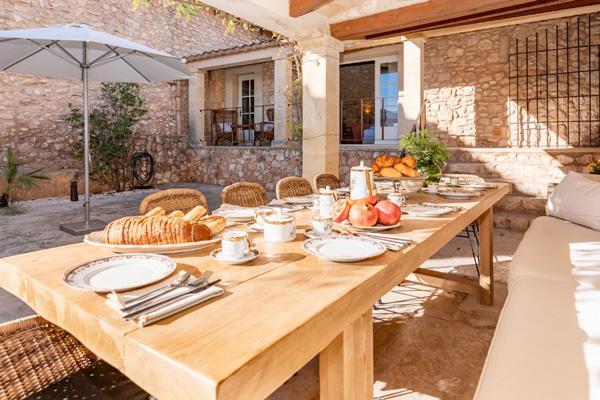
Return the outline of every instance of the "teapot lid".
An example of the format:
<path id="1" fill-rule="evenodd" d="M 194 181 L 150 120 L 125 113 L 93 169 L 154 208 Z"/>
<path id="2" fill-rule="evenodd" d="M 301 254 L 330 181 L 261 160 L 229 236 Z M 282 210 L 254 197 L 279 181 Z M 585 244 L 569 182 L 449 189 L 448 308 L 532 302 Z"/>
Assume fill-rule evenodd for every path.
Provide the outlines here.
<path id="1" fill-rule="evenodd" d="M 351 170 L 354 171 L 371 171 L 374 170 L 370 167 L 364 165 L 364 161 L 362 159 L 359 166 L 352 167 Z"/>

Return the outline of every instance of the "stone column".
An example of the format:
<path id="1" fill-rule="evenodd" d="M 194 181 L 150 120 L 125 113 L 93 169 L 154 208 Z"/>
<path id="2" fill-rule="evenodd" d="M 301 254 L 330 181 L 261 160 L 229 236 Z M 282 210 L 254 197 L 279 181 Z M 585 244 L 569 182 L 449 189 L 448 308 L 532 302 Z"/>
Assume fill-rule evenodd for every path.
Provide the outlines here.
<path id="1" fill-rule="evenodd" d="M 282 147 L 286 145 L 291 138 L 291 121 L 292 117 L 290 99 L 292 84 L 292 65 L 287 52 L 282 52 L 273 57 L 274 63 L 274 138 L 272 146 Z"/>
<path id="2" fill-rule="evenodd" d="M 424 99 L 423 89 L 424 87 L 423 81 L 424 77 L 424 48 L 425 40 L 420 37 L 415 39 L 403 42 L 403 53 L 402 57 L 403 61 L 402 68 L 403 80 L 403 95 L 399 100 L 401 112 L 400 134 L 410 130 L 418 119 L 420 109 Z"/>
<path id="3" fill-rule="evenodd" d="M 193 73 L 193 78 L 189 80 L 189 129 L 191 142 L 197 145 L 206 145 L 205 130 L 205 112 L 200 111 L 205 109 L 205 81 L 207 72 L 203 70 L 198 70 Z"/>
<path id="4" fill-rule="evenodd" d="M 338 40 L 331 38 L 321 38 L 299 43 L 303 53 L 303 176 L 311 181 L 317 174 L 328 173 L 339 175 L 339 132 L 340 128 L 339 91 L 339 55 L 343 48 L 343 44 Z"/>

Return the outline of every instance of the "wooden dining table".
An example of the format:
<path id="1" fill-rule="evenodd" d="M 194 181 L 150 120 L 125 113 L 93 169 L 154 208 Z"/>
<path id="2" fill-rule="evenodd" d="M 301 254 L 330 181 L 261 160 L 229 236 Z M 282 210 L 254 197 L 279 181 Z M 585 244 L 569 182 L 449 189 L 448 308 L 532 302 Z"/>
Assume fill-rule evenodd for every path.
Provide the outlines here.
<path id="1" fill-rule="evenodd" d="M 225 295 L 143 328 L 130 321 L 125 321 L 107 305 L 104 295 L 74 289 L 64 284 L 62 279 L 65 272 L 76 265 L 111 255 L 109 251 L 81 243 L 33 252 L 0 259 L 0 285 L 23 300 L 44 318 L 71 333 L 98 356 L 118 369 L 138 385 L 158 399 L 263 399 L 273 392 L 315 356 L 319 355 L 320 399 L 370 399 L 373 391 L 373 340 L 372 307 L 384 294 L 410 276 L 438 285 L 479 295 L 482 304 L 493 304 L 493 207 L 509 190 L 505 183 L 467 201 L 448 200 L 438 196 L 421 193 L 411 195 L 407 202 L 430 202 L 463 206 L 462 210 L 437 218 L 402 217 L 403 225 L 390 233 L 412 239 L 415 243 L 398 252 L 389 251 L 377 257 L 354 263 L 340 263 L 323 260 L 302 251 L 302 226 L 309 224 L 310 211 L 295 212 L 299 229 L 296 241 L 285 243 L 264 243 L 261 233 L 251 233 L 251 239 L 261 256 L 245 265 L 228 265 L 211 260 L 209 254 L 216 246 L 189 253 L 171 255 L 180 270 L 186 270 L 195 275 L 211 269 L 213 279 L 220 279 Z M 480 226 L 480 275 L 478 281 L 435 273 L 419 267 L 473 221 Z"/>

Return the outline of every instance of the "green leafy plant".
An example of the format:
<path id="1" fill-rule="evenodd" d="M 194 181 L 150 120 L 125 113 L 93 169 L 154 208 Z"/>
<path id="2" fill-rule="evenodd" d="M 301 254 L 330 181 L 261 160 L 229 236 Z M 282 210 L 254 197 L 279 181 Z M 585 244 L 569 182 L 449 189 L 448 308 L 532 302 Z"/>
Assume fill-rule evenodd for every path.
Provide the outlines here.
<path id="1" fill-rule="evenodd" d="M 90 174 L 93 179 L 117 191 L 122 191 L 128 188 L 131 179 L 130 162 L 136 136 L 136 125 L 147 112 L 143 99 L 140 94 L 140 85 L 132 83 L 102 83 L 99 98 L 99 106 L 90 111 L 89 118 L 91 168 Z M 69 103 L 70 112 L 65 119 L 71 124 L 72 128 L 78 130 L 80 134 L 79 140 L 75 147 L 75 154 L 80 157 L 83 155 L 83 111 Z"/>
<path id="2" fill-rule="evenodd" d="M 34 169 L 28 172 L 22 172 L 22 168 L 25 167 L 25 163 L 18 159 L 15 155 L 12 148 L 9 146 L 6 152 L 4 165 L 0 165 L 0 180 L 2 183 L 2 193 L 0 196 L 0 206 L 1 208 L 13 206 L 14 202 L 15 202 L 14 191 L 17 187 L 27 190 L 35 187 L 38 180 L 47 179 L 49 178 L 42 173 L 43 168 Z"/>
<path id="3" fill-rule="evenodd" d="M 439 181 L 441 177 L 443 169 L 447 163 L 449 155 L 447 147 L 442 143 L 436 139 L 433 133 L 427 130 L 419 130 L 421 131 L 405 133 L 400 141 L 400 147 L 417 160 L 417 168 L 422 170 L 428 177 L 428 181 Z"/>

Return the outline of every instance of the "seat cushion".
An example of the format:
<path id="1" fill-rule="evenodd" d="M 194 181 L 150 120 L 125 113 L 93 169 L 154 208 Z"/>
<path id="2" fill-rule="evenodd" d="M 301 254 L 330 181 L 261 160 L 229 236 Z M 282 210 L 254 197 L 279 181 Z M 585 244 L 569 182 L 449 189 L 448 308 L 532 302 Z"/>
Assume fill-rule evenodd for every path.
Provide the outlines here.
<path id="1" fill-rule="evenodd" d="M 600 399 L 600 317 L 600 291 L 554 281 L 523 277 L 516 281 L 508 296 L 497 326 L 475 397 L 478 400 L 565 400 Z"/>
<path id="2" fill-rule="evenodd" d="M 123 375 L 117 370 L 103 361 L 98 361 L 88 367 L 83 369 L 68 377 L 47 387 L 41 391 L 29 397 L 28 400 L 59 400 L 82 399 L 111 400 L 148 400 L 148 394 L 141 389 Z"/>
<path id="3" fill-rule="evenodd" d="M 510 289 L 518 279 L 525 276 L 535 277 L 568 283 L 576 284 L 578 279 L 587 271 L 600 271 L 600 232 L 553 217 L 539 217 L 533 221 L 516 251 L 511 262 L 508 281 Z"/>

